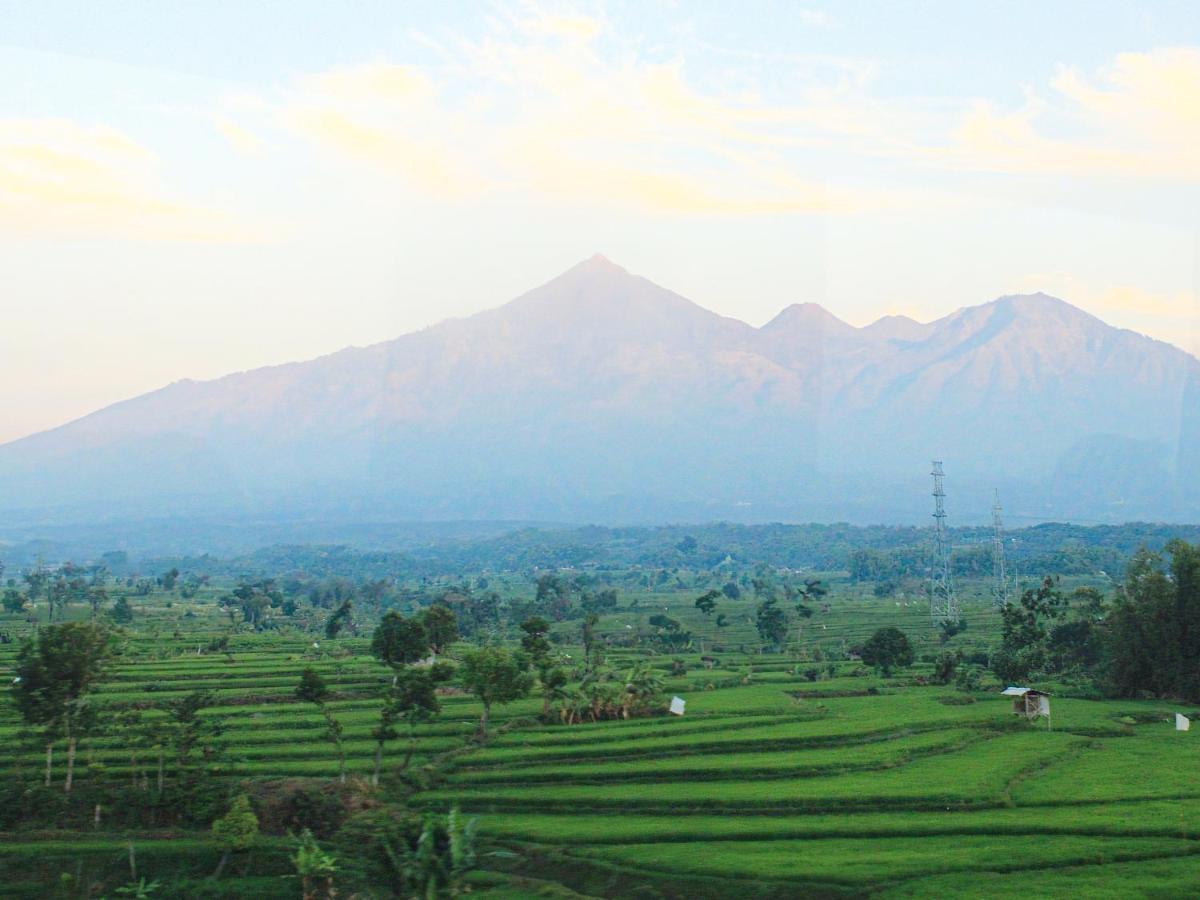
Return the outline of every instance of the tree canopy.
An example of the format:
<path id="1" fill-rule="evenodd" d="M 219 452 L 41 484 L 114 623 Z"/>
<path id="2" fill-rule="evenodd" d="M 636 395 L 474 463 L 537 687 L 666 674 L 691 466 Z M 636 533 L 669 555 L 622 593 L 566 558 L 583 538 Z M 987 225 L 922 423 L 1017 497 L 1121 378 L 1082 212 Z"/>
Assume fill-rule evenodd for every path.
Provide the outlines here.
<path id="1" fill-rule="evenodd" d="M 890 626 L 878 629 L 864 645 L 861 654 L 863 662 L 881 671 L 885 676 L 893 673 L 893 669 L 907 667 L 914 662 L 914 650 L 907 636 L 898 628 Z"/>
<path id="2" fill-rule="evenodd" d="M 407 619 L 395 611 L 386 613 L 373 633 L 370 649 L 372 654 L 383 663 L 396 670 L 424 659 L 428 654 L 430 647 L 430 638 L 425 626 L 422 622 L 416 619 Z"/>

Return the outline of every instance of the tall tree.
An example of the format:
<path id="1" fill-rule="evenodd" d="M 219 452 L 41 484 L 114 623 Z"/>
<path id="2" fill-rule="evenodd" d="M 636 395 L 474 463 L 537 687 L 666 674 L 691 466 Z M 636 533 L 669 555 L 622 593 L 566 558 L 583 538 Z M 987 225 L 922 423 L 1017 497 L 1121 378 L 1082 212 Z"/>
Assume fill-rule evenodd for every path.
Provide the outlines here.
<path id="1" fill-rule="evenodd" d="M 370 649 L 374 656 L 393 670 L 393 686 L 395 685 L 400 671 L 406 667 L 425 658 L 430 648 L 430 639 L 425 627 L 419 619 L 407 619 L 396 611 L 386 613 L 373 633 Z"/>
<path id="2" fill-rule="evenodd" d="M 714 590 L 709 590 L 695 600 L 694 605 L 705 617 L 711 616 L 715 609 L 717 601 L 722 595 L 720 591 Z"/>
<path id="3" fill-rule="evenodd" d="M 397 739 L 400 735 L 396 727 L 400 722 L 407 726 L 408 747 L 398 770 L 402 772 L 408 768 L 417 746 L 416 730 L 419 725 L 427 722 L 441 710 L 437 695 L 437 686 L 453 677 L 453 668 L 448 665 L 439 663 L 425 668 L 404 668 L 399 670 L 380 710 L 380 721 L 371 734 L 377 743 L 372 783 L 378 786 L 384 747 L 388 741 Z"/>
<path id="4" fill-rule="evenodd" d="M 421 617 L 421 622 L 427 634 L 429 646 L 435 656 L 439 655 L 455 641 L 459 635 L 456 617 L 449 607 L 439 604 L 435 604 L 424 611 Z"/>
<path id="5" fill-rule="evenodd" d="M 460 680 L 464 688 L 474 694 L 481 701 L 483 708 L 476 736 L 481 742 L 487 739 L 491 709 L 494 704 L 505 704 L 524 697 L 532 686 L 533 678 L 529 670 L 529 657 L 522 651 L 511 651 L 506 648 L 497 646 L 487 646 L 464 653 L 459 672 Z"/>
<path id="6" fill-rule="evenodd" d="M 13 695 L 19 712 L 28 724 L 41 727 L 46 740 L 47 756 L 46 784 L 50 782 L 53 744 L 60 736 L 67 741 L 67 770 L 64 788 L 69 794 L 72 787 L 77 744 L 80 736 L 94 720 L 94 713 L 88 706 L 87 695 L 101 679 L 106 665 L 115 652 L 109 631 L 92 623 L 70 622 L 41 629 L 35 641 L 24 644 L 18 654 Z"/>
<path id="7" fill-rule="evenodd" d="M 551 626 L 545 619 L 539 616 L 531 616 L 521 623 L 520 627 L 523 634 L 521 641 L 522 650 L 529 656 L 532 665 L 537 674 L 538 683 L 543 702 L 542 715 L 543 720 L 549 720 L 551 706 L 566 696 L 567 675 L 555 662 L 552 655 L 552 646 L 548 639 Z"/>
<path id="8" fill-rule="evenodd" d="M 584 676 L 590 673 L 598 662 L 597 639 L 596 627 L 601 619 L 596 612 L 590 612 L 585 615 L 581 628 L 581 637 L 584 654 Z"/>
<path id="9" fill-rule="evenodd" d="M 1200 587 L 1200 547 L 1174 540 L 1166 546 L 1172 560 L 1167 567 L 1160 555 L 1144 551 L 1137 553 L 1127 566 L 1125 583 L 1118 596 L 1108 620 L 1109 681 L 1112 692 L 1122 696 L 1135 696 L 1140 693 L 1200 700 Z"/>
<path id="10" fill-rule="evenodd" d="M 163 794 L 166 749 L 171 748 L 178 782 L 192 782 L 199 762 L 210 762 L 218 757 L 222 749 L 220 739 L 224 732 L 224 724 L 221 718 L 204 712 L 216 704 L 216 696 L 211 690 L 199 690 L 168 701 L 163 708 L 167 716 L 154 734 L 159 750 L 157 781 L 158 794 Z"/>
<path id="11" fill-rule="evenodd" d="M 1024 591 L 1018 603 L 1008 603 L 1001 609 L 1002 623 L 1002 635 L 1001 646 L 992 657 L 991 666 L 1000 679 L 1012 683 L 1027 679 L 1030 675 L 1045 671 L 1047 663 L 1046 639 L 1052 624 L 1062 617 L 1066 609 L 1066 599 L 1059 589 L 1057 579 L 1048 575 L 1038 587 Z"/>
<path id="12" fill-rule="evenodd" d="M 352 601 L 348 598 L 343 601 L 327 621 L 325 627 L 325 634 L 328 639 L 335 639 L 345 627 L 353 628 L 353 622 L 351 617 L 352 609 Z"/>
<path id="13" fill-rule="evenodd" d="M 778 606 L 776 597 L 772 596 L 760 603 L 756 611 L 756 628 L 762 641 L 780 649 L 786 640 L 788 629 L 786 612 Z"/>
<path id="14" fill-rule="evenodd" d="M 621 706 L 621 718 L 628 719 L 632 709 L 646 708 L 661 696 L 664 685 L 662 675 L 645 661 L 641 661 L 634 666 L 626 676 Z"/>
<path id="15" fill-rule="evenodd" d="M 864 645 L 861 654 L 863 662 L 878 669 L 885 676 L 890 676 L 895 669 L 910 666 L 915 658 L 911 643 L 906 635 L 900 629 L 890 626 L 878 629 Z"/>
<path id="16" fill-rule="evenodd" d="M 322 714 L 327 726 L 327 735 L 337 750 L 339 761 L 339 779 L 343 784 L 346 780 L 346 755 L 343 739 L 343 726 L 333 715 L 328 706 L 329 691 L 325 682 L 317 672 L 309 666 L 303 670 L 300 682 L 295 691 L 295 696 L 300 700 L 314 704 Z"/>

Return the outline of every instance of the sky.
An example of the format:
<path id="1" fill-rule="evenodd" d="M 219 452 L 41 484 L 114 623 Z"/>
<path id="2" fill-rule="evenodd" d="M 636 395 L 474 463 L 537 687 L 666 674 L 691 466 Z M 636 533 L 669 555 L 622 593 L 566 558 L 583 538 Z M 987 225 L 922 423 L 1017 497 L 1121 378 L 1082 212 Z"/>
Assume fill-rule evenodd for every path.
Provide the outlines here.
<path id="1" fill-rule="evenodd" d="M 487 3 L 248 1 L 233 3 L 0 1 L 0 441 L 14 439 L 183 378 L 205 378 L 369 344 L 505 302 L 597 252 L 711 309 L 759 326 L 792 302 L 816 302 L 856 326 L 895 312 L 926 321 L 1006 294 L 1045 290 L 1112 322 L 1195 351 L 1200 345 L 1200 30 L 1194 3 L 722 2 Z"/>

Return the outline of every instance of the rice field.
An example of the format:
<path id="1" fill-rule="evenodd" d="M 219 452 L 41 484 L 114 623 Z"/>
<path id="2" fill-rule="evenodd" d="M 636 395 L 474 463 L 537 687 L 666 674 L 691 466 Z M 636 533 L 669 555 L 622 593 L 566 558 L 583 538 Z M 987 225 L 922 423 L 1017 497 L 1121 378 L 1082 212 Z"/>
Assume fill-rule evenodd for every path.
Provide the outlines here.
<path id="1" fill-rule="evenodd" d="M 1170 720 L 1177 704 L 1075 699 L 1055 691 L 1052 729 L 1016 720 L 993 682 L 970 694 L 925 682 L 926 663 L 886 680 L 842 659 L 811 680 L 811 659 L 753 653 L 751 626 L 737 616 L 718 641 L 705 642 L 720 667 L 704 669 L 700 651 L 647 657 L 641 649 L 613 647 L 608 662 L 619 670 L 644 657 L 664 673 L 668 695 L 686 699 L 686 714 L 564 726 L 540 723 L 541 699 L 534 696 L 494 709 L 494 737 L 482 747 L 468 741 L 482 708 L 472 697 L 451 692 L 434 722 L 418 727 L 417 782 L 405 788 L 409 806 L 441 813 L 453 805 L 478 818 L 485 856 L 472 882 L 481 896 L 815 897 L 1118 897 L 1190 895 L 1200 886 L 1200 734 L 1175 732 Z M 233 635 L 227 655 L 196 650 L 220 630 L 213 612 L 198 600 L 194 622 L 181 626 L 182 606 L 145 614 L 154 626 L 129 629 L 121 657 L 95 699 L 108 714 L 144 707 L 201 689 L 214 691 L 226 749 L 218 773 L 233 788 L 264 779 L 334 779 L 339 765 L 320 713 L 292 696 L 302 670 L 312 666 L 332 691 L 331 711 L 343 725 L 348 773 L 364 778 L 373 768 L 379 690 L 390 674 L 370 656 L 365 635 L 321 642 L 301 630 Z M 133 843 L 141 874 L 172 879 L 174 896 L 217 896 L 206 879 L 220 854 L 206 831 L 108 831 L 103 823 L 96 830 L 0 833 L 0 883 L 9 897 L 99 895 L 125 880 Z M 858 640 L 880 624 L 901 624 L 925 653 L 938 646 L 921 607 L 851 598 L 806 628 L 829 648 Z M 299 897 L 282 835 L 266 835 L 228 881 L 226 896 Z M 36 782 L 45 760 L 40 745 L 26 736 L 8 698 L 0 698 L 0 778 Z M 79 780 L 129 777 L 146 762 L 131 758 L 123 735 L 108 732 L 81 745 Z M 979 605 L 961 647 L 985 646 L 994 629 L 990 610 Z M 700 632 L 710 625 L 686 608 L 691 595 L 651 597 Z M 618 634 L 645 614 L 622 611 L 605 618 L 600 629 Z M 17 647 L 0 645 L 0 672 L 11 667 Z M 385 776 L 404 751 L 398 743 L 384 754 Z M 676 655 L 687 671 L 670 675 Z"/>

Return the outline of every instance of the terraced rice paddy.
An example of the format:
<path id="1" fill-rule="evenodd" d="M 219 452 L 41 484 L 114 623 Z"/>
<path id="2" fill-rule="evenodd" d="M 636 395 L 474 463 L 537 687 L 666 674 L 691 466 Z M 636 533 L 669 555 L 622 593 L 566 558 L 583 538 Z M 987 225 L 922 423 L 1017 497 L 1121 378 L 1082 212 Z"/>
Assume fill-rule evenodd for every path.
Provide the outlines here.
<path id="1" fill-rule="evenodd" d="M 583 883 L 595 885 L 613 870 L 637 872 L 653 883 L 687 874 L 688 891 L 738 897 L 748 879 L 769 895 L 850 894 L 977 896 L 973 873 L 1037 874 L 1027 895 L 1063 896 L 1055 876 L 1073 884 L 1088 867 L 1113 868 L 1112 896 L 1138 895 L 1132 863 L 1171 859 L 1196 877 L 1200 869 L 1200 744 L 1161 721 L 1130 728 L 1116 721 L 1130 705 L 1063 700 L 1056 703 L 1057 731 L 1014 726 L 1005 703 L 987 697 L 967 706 L 946 706 L 938 688 L 904 688 L 872 697 L 824 698 L 820 717 L 808 713 L 813 701 L 794 701 L 795 716 L 740 716 L 725 712 L 700 713 L 676 734 L 625 726 L 510 733 L 492 747 L 461 756 L 442 788 L 422 795 L 427 804 L 457 803 L 481 814 L 486 832 L 527 852 L 533 847 L 561 872 L 590 870 Z M 725 698 L 761 702 L 761 689 L 728 689 Z M 1003 882 L 993 881 L 989 891 L 1004 894 Z M 647 734 L 640 742 L 622 730 Z"/>
<path id="2" fill-rule="evenodd" d="M 1017 721 L 993 684 L 973 695 L 915 682 L 922 665 L 891 681 L 856 672 L 856 663 L 838 662 L 832 678 L 809 681 L 805 662 L 741 653 L 727 637 L 719 670 L 704 671 L 697 650 L 684 655 L 687 674 L 667 677 L 667 691 L 687 699 L 687 715 L 561 726 L 537 723 L 542 701 L 535 696 L 495 710 L 496 735 L 485 747 L 468 743 L 481 707 L 457 693 L 444 698 L 444 712 L 421 729 L 416 764 L 428 780 L 407 802 L 437 812 L 455 805 L 478 818 L 486 849 L 510 851 L 516 858 L 487 856 L 475 890 L 485 896 L 567 895 L 672 897 L 921 896 L 1123 897 L 1189 895 L 1200 885 L 1200 734 L 1173 731 L 1170 704 L 1054 698 L 1054 730 Z M 363 638 L 340 639 L 317 651 L 307 634 L 235 635 L 229 656 L 196 652 L 197 634 L 175 639 L 134 635 L 97 700 L 111 710 L 154 702 L 200 688 L 216 691 L 228 749 L 222 771 L 230 783 L 261 778 L 333 778 L 338 764 L 318 713 L 291 696 L 303 667 L 312 666 L 330 683 L 333 713 L 344 723 L 349 773 L 363 776 L 372 769 L 378 688 L 389 675 L 370 658 Z M 62 872 L 87 871 L 100 881 L 123 868 L 128 841 L 136 842 L 143 871 L 202 879 L 219 854 L 206 833 L 110 833 L 102 830 L 79 840 L 60 833 L 9 834 L 0 841 L 0 872 L 5 896 L 36 897 Z M 236 884 L 258 896 L 296 896 L 282 837 L 265 837 Z M 0 706 L 3 777 L 30 777 L 44 762 L 37 744 L 24 740 L 9 702 Z M 132 764 L 118 734 L 88 742 L 79 778 L 122 777 Z M 829 619 L 833 642 L 868 612 L 865 605 Z M 613 649 L 608 662 L 620 669 L 642 656 L 637 649 Z M 879 605 L 877 621 L 909 615 L 906 608 Z M 929 647 L 930 636 L 914 612 L 908 624 Z M 15 649 L 0 646 L 0 669 L 10 665 Z M 667 674 L 670 657 L 649 658 Z M 403 752 L 392 746 L 384 770 Z"/>

